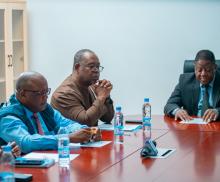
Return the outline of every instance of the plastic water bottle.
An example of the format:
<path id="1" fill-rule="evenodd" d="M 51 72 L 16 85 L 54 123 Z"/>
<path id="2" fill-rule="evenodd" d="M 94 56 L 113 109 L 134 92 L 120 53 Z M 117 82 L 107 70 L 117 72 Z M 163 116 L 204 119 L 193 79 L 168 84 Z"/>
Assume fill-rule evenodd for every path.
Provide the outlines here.
<path id="1" fill-rule="evenodd" d="M 14 168 L 15 160 L 13 155 L 12 154 L 11 150 L 12 150 L 11 146 L 7 145 L 8 146 L 2 146 L 3 152 L 1 157 L 0 158 L 0 181 L 3 182 L 13 182 L 15 181 L 14 174 Z"/>
<path id="2" fill-rule="evenodd" d="M 114 120 L 114 136 L 115 142 L 123 142 L 124 131 L 124 127 L 123 114 L 121 111 L 121 107 L 119 106 L 117 106 L 116 109 Z"/>
<path id="3" fill-rule="evenodd" d="M 149 98 L 144 98 L 144 103 L 142 109 L 142 119 L 143 129 L 145 133 L 146 139 L 150 139 L 151 137 L 151 106 L 149 102 Z"/>
<path id="4" fill-rule="evenodd" d="M 59 131 L 58 132 L 58 151 L 59 161 L 59 165 L 60 167 L 69 168 L 70 162 L 70 155 L 69 138 L 68 133 L 66 128 L 64 127 L 60 127 Z"/>

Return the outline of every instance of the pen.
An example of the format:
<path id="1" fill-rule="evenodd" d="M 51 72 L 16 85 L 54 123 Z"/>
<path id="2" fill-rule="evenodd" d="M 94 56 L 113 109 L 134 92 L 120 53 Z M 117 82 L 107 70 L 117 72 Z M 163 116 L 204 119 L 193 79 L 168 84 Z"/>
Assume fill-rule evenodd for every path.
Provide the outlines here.
<path id="1" fill-rule="evenodd" d="M 163 158 L 165 156 L 173 150 L 168 150 L 163 154 L 162 153 Z"/>

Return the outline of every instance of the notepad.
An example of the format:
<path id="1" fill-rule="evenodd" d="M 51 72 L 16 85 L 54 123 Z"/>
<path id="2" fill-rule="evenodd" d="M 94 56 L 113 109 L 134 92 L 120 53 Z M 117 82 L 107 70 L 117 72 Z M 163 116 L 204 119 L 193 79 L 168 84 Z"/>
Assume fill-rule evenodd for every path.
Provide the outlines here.
<path id="1" fill-rule="evenodd" d="M 194 118 L 194 119 L 187 121 L 180 121 L 180 123 L 185 124 L 207 124 L 209 123 L 202 120 L 204 119 L 200 118 Z"/>
<path id="2" fill-rule="evenodd" d="M 23 158 L 36 159 L 52 159 L 56 162 L 58 162 L 58 154 L 56 153 L 42 153 L 32 152 L 28 154 L 27 153 L 24 157 L 23 155 Z M 70 154 L 70 160 L 72 160 L 79 156 L 79 154 Z"/>
<path id="3" fill-rule="evenodd" d="M 101 147 L 102 147 L 112 142 L 113 141 L 98 141 L 96 142 L 90 142 L 85 144 L 77 143 L 70 143 L 70 148 L 85 147 L 96 147 L 94 148 L 99 147 L 97 148 Z"/>

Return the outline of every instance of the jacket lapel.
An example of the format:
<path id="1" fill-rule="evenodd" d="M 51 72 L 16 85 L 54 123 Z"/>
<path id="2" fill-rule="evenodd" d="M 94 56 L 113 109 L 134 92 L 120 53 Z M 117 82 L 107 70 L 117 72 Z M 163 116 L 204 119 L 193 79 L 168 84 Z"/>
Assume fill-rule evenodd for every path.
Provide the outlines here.
<path id="1" fill-rule="evenodd" d="M 192 106 L 193 112 L 193 114 L 197 115 L 198 111 L 198 104 L 199 100 L 200 88 L 200 84 L 198 80 L 197 82 L 196 78 L 193 84 L 193 96 L 192 100 L 193 108 Z"/>

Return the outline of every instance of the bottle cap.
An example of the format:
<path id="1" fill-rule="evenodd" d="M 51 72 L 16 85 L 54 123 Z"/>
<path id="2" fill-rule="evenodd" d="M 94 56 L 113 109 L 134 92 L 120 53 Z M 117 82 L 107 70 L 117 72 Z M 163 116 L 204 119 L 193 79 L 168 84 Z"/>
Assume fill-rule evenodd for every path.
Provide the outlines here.
<path id="1" fill-rule="evenodd" d="M 121 111 L 121 106 L 116 106 L 116 111 Z"/>
<path id="2" fill-rule="evenodd" d="M 149 102 L 149 98 L 144 98 L 144 102 Z"/>
<path id="3" fill-rule="evenodd" d="M 4 145 L 6 146 L 2 146 L 3 152 L 11 152 L 12 148 L 10 145 Z"/>

